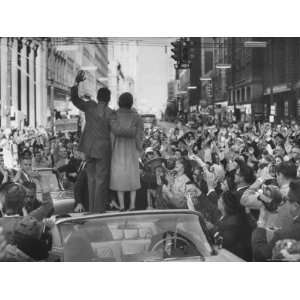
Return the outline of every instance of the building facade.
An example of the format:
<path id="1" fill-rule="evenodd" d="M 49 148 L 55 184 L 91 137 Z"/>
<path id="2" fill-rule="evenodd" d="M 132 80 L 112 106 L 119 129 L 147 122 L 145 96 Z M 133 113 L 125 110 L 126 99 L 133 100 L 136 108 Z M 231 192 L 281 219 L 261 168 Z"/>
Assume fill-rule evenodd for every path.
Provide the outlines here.
<path id="1" fill-rule="evenodd" d="M 46 78 L 47 68 L 46 60 L 47 50 L 47 43 L 45 39 L 31 38 L 0 38 L 1 46 L 0 50 L 1 64 L 1 128 L 16 127 L 21 128 L 25 125 L 35 127 L 44 124 L 44 114 L 47 103 Z"/>
<path id="2" fill-rule="evenodd" d="M 52 38 L 52 42 L 48 52 L 48 89 L 47 87 L 49 103 L 48 116 L 55 110 L 72 115 L 80 113 L 70 102 L 70 88 L 74 81 L 76 75 L 79 70 L 84 70 L 86 74 L 86 79 L 80 87 L 80 94 L 90 99 L 96 100 L 97 90 L 102 87 L 106 86 L 104 78 L 106 78 L 108 74 L 108 51 L 107 38 L 95 38 L 88 40 L 84 39 L 84 43 L 80 38 L 65 39 L 67 38 Z"/>
<path id="3" fill-rule="evenodd" d="M 134 106 L 137 106 L 137 93 L 136 88 L 138 77 L 137 79 L 138 51 L 138 46 L 137 42 L 133 41 L 128 41 L 124 42 L 118 39 L 114 39 L 109 41 L 108 55 L 109 65 L 108 75 L 106 80 L 106 84 L 107 84 L 111 91 L 111 105 L 115 110 L 118 106 L 118 99 L 121 93 L 129 92 L 133 95 L 134 99 Z"/>
<path id="4" fill-rule="evenodd" d="M 266 48 L 264 50 L 264 70 L 263 77 L 264 81 L 262 103 L 261 105 L 265 115 L 271 111 L 275 112 L 275 118 L 277 121 L 282 120 L 286 121 L 295 120 L 300 120 L 299 86 L 300 74 L 299 62 L 300 38 L 264 38 L 268 43 Z"/>

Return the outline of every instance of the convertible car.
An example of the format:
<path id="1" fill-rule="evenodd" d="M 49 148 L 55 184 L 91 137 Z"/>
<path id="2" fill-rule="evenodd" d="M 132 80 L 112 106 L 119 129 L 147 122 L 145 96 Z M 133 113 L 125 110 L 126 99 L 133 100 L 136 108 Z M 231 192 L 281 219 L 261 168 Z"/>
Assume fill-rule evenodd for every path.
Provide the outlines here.
<path id="1" fill-rule="evenodd" d="M 102 262 L 106 261 L 113 262 L 129 262 L 184 261 L 241 261 L 243 260 L 224 249 L 215 246 L 213 240 L 208 232 L 201 216 L 196 212 L 188 210 L 154 210 L 152 211 L 138 211 L 121 213 L 90 214 L 65 217 L 56 219 L 56 224 L 52 229 L 52 248 L 50 252 L 49 261 Z"/>

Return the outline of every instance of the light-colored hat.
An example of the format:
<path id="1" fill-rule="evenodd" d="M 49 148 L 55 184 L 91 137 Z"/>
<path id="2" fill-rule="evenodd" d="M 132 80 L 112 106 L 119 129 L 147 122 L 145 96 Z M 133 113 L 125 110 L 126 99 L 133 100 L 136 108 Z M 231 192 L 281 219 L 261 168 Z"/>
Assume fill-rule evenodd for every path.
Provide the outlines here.
<path id="1" fill-rule="evenodd" d="M 145 149 L 145 154 L 149 153 L 153 153 L 154 151 L 152 147 L 149 147 Z"/>

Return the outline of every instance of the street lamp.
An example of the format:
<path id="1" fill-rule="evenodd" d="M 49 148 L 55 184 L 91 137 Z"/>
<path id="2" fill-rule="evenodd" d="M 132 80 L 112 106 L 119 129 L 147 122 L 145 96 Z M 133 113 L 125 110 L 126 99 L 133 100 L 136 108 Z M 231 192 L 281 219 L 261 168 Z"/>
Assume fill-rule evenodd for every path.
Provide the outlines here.
<path id="1" fill-rule="evenodd" d="M 201 76 L 200 81 L 210 81 L 213 79 L 210 77 L 202 77 Z"/>
<path id="2" fill-rule="evenodd" d="M 270 118 L 274 117 L 274 115 L 272 113 L 271 107 L 273 106 L 274 102 L 273 92 L 274 78 L 273 80 L 274 75 L 273 64 L 274 66 L 273 59 L 273 48 L 271 43 L 271 39 L 268 41 L 245 41 L 244 43 L 244 47 L 249 48 L 267 48 L 269 45 L 269 51 L 270 51 L 269 55 L 270 59 L 269 58 L 270 72 L 270 108 L 269 112 Z"/>
<path id="3" fill-rule="evenodd" d="M 225 64 L 216 64 L 216 69 L 230 69 L 231 68 L 231 64 L 227 64 L 223 63 Z"/>
<path id="4" fill-rule="evenodd" d="M 210 77 L 201 77 L 200 79 L 201 83 L 204 82 L 211 82 L 212 85 L 212 78 Z M 215 118 L 215 107 L 214 103 L 215 99 L 214 100 L 213 86 L 212 89 L 212 103 L 213 115 Z"/>
<path id="5" fill-rule="evenodd" d="M 244 43 L 244 47 L 249 48 L 266 48 L 267 46 L 267 42 L 265 41 L 245 41 Z"/>
<path id="6" fill-rule="evenodd" d="M 197 86 L 189 86 L 188 89 L 191 90 L 196 90 L 197 88 Z"/>

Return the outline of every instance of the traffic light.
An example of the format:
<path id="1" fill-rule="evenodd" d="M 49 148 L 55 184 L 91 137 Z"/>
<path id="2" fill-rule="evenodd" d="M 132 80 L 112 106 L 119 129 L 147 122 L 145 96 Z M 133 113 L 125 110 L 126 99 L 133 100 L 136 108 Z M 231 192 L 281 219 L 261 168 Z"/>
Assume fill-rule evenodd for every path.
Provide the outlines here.
<path id="1" fill-rule="evenodd" d="M 189 68 L 190 66 L 191 60 L 192 62 L 195 57 L 195 46 L 194 41 L 190 38 L 183 37 L 170 44 L 174 47 L 171 50 L 173 54 L 171 57 L 172 58 L 177 62 L 177 64 L 176 68 L 181 69 Z"/>
<path id="2" fill-rule="evenodd" d="M 189 60 L 189 41 L 185 38 L 183 38 L 182 43 L 182 59 L 183 63 L 188 64 Z"/>
<path id="3" fill-rule="evenodd" d="M 207 94 L 208 97 L 211 98 L 213 97 L 213 88 L 212 81 L 209 81 L 207 84 L 206 88 Z"/>
<path id="4" fill-rule="evenodd" d="M 174 47 L 171 50 L 173 54 L 171 57 L 173 59 L 177 62 L 178 65 L 180 65 L 182 58 L 182 46 L 180 40 L 175 41 L 170 44 Z"/>
<path id="5" fill-rule="evenodd" d="M 181 38 L 182 46 L 182 65 L 187 68 L 188 68 L 195 57 L 195 45 L 193 40 L 190 39 L 192 38 Z"/>

